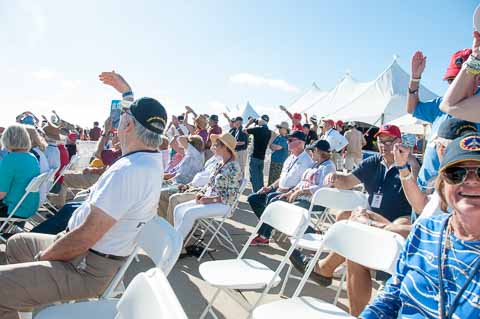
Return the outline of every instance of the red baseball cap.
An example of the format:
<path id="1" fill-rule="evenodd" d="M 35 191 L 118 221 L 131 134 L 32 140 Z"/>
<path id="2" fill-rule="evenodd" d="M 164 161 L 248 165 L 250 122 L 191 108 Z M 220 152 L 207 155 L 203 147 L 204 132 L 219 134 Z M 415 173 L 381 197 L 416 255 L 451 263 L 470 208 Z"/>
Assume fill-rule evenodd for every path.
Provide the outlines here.
<path id="1" fill-rule="evenodd" d="M 293 116 L 294 119 L 301 120 L 302 118 L 301 114 L 299 113 L 294 113 Z"/>
<path id="2" fill-rule="evenodd" d="M 337 120 L 336 125 L 339 126 L 343 126 L 344 124 L 345 123 L 341 120 Z"/>
<path id="3" fill-rule="evenodd" d="M 375 135 L 374 137 L 376 138 L 380 135 L 383 134 L 393 136 L 399 138 L 401 138 L 401 132 L 398 126 L 387 124 L 385 124 L 381 126 L 379 130 Z"/>
<path id="4" fill-rule="evenodd" d="M 462 65 L 468 58 L 471 54 L 472 50 L 467 48 L 456 52 L 452 55 L 449 65 L 445 74 L 443 80 L 445 80 L 456 77 L 459 72 L 460 72 Z"/>
<path id="5" fill-rule="evenodd" d="M 333 120 L 329 119 L 323 119 L 321 120 L 325 123 L 329 123 L 328 124 L 333 127 L 334 125 L 335 127 L 335 122 Z"/>
<path id="6" fill-rule="evenodd" d="M 73 133 L 69 133 L 68 135 L 68 139 L 74 142 L 77 140 L 77 134 L 72 132 Z"/>

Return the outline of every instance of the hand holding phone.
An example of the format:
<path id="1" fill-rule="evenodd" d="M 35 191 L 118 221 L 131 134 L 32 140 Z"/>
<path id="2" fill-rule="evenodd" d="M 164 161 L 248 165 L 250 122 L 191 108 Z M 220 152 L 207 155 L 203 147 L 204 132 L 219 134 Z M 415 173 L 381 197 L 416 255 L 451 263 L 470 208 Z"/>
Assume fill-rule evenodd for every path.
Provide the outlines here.
<path id="1" fill-rule="evenodd" d="M 117 129 L 119 124 L 121 111 L 121 101 L 119 100 L 112 100 L 111 105 L 110 112 L 111 128 L 113 128 Z"/>

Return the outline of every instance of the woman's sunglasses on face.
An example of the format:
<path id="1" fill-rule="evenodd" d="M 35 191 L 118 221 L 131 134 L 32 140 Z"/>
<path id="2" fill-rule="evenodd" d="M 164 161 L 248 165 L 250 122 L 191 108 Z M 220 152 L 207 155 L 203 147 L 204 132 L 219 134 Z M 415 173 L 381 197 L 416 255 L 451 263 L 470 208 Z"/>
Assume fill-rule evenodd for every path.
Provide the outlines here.
<path id="1" fill-rule="evenodd" d="M 471 168 L 454 166 L 446 168 L 443 174 L 449 184 L 453 184 L 454 185 L 462 183 L 465 181 L 469 173 L 472 172 L 475 174 L 478 179 L 480 179 L 480 167 L 469 167 Z"/>

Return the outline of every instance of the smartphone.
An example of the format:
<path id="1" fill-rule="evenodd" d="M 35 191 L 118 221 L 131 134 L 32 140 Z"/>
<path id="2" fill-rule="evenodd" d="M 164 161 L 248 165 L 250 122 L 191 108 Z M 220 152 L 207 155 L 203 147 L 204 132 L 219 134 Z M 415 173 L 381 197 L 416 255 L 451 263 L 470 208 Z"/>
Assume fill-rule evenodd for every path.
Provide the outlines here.
<path id="1" fill-rule="evenodd" d="M 110 116 L 112 124 L 112 128 L 117 129 L 119 125 L 121 110 L 121 100 L 113 100 L 111 101 Z"/>
<path id="2" fill-rule="evenodd" d="M 413 148 L 416 144 L 416 140 L 415 135 L 411 134 L 402 134 L 402 145 L 406 147 Z"/>

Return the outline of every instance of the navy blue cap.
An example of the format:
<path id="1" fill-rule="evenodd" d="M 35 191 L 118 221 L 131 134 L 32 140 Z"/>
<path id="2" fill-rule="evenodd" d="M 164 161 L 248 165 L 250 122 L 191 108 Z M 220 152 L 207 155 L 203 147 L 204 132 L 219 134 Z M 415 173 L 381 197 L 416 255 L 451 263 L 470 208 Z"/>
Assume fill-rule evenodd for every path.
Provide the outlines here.
<path id="1" fill-rule="evenodd" d="M 243 122 L 243 118 L 240 116 L 239 116 L 234 119 L 232 120 L 235 122 L 239 121 Z"/>
<path id="2" fill-rule="evenodd" d="M 269 116 L 265 114 L 261 116 L 261 119 L 266 122 L 269 122 Z"/>
<path id="3" fill-rule="evenodd" d="M 214 115 L 210 115 L 209 119 L 213 121 L 219 121 L 218 115 L 212 114 Z"/>
<path id="4" fill-rule="evenodd" d="M 133 102 L 130 107 L 130 110 L 134 118 L 143 126 L 149 130 L 159 134 L 163 134 L 167 121 L 167 113 L 164 107 L 156 100 L 152 98 L 147 97 L 143 97 Z"/>
<path id="5" fill-rule="evenodd" d="M 329 152 L 330 150 L 330 145 L 328 141 L 324 140 L 319 140 L 307 147 L 307 149 L 312 150 L 315 148 L 319 149 L 320 150 L 325 152 Z"/>
<path id="6" fill-rule="evenodd" d="M 463 120 L 456 118 L 449 118 L 444 120 L 439 127 L 437 134 L 438 137 L 450 140 L 453 140 L 468 133 L 477 132 L 477 127 L 475 123 Z"/>
<path id="7" fill-rule="evenodd" d="M 454 140 L 446 147 L 445 152 L 441 161 L 439 171 L 441 172 L 445 170 L 445 169 L 458 163 L 471 160 L 480 162 L 480 135 L 477 133 L 472 133 L 460 137 Z"/>
<path id="8" fill-rule="evenodd" d="M 287 137 L 288 139 L 293 138 L 294 138 L 304 141 L 306 140 L 306 135 L 302 132 L 304 131 L 294 131 L 289 135 Z"/>

